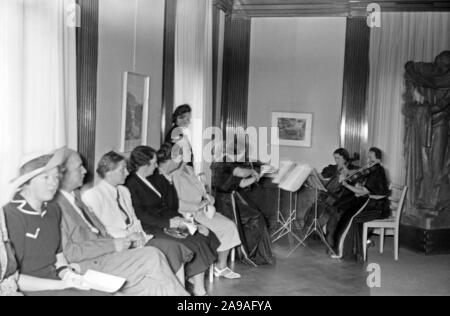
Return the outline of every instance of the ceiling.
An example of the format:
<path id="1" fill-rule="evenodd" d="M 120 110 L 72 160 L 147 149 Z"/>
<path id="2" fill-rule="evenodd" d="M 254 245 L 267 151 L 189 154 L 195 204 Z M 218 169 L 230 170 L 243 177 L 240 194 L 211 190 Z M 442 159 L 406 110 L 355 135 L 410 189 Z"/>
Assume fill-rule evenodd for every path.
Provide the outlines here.
<path id="1" fill-rule="evenodd" d="M 240 16 L 258 17 L 273 16 L 325 16 L 329 15 L 334 16 L 365 16 L 368 4 L 372 3 L 376 3 L 380 5 L 382 11 L 450 11 L 450 1 L 446 0 L 438 0 L 434 1 L 430 0 L 233 0 L 233 14 Z M 228 0 L 222 0 L 224 3 Z"/>

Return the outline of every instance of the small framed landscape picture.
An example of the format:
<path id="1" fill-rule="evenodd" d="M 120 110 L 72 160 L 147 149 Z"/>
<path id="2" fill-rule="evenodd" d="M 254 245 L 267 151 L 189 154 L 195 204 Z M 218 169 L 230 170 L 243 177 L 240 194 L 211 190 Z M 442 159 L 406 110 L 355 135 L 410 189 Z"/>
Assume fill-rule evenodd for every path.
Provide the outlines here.
<path id="1" fill-rule="evenodd" d="M 124 153 L 128 153 L 138 146 L 147 144 L 148 113 L 150 78 L 151 77 L 130 72 L 125 72 L 124 76 L 123 91 L 122 119 L 121 134 L 121 151 Z"/>
<path id="2" fill-rule="evenodd" d="M 276 112 L 272 112 L 272 127 L 279 127 L 279 145 L 282 146 L 307 147 L 312 147 L 312 133 L 313 113 L 298 113 Z"/>

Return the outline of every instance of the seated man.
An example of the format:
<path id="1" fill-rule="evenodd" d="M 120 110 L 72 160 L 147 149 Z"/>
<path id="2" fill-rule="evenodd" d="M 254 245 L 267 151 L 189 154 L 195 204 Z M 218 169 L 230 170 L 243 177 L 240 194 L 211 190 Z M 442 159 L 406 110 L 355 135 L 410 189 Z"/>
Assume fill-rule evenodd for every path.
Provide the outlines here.
<path id="1" fill-rule="evenodd" d="M 65 170 L 60 191 L 53 203 L 57 204 L 62 209 L 62 242 L 64 253 L 69 261 L 77 263 L 83 273 L 90 269 L 126 278 L 127 282 L 119 294 L 126 295 L 154 296 L 173 295 L 184 296 L 188 294 L 183 288 L 171 270 L 164 254 L 158 249 L 151 247 L 130 250 L 133 240 L 127 237 L 114 239 L 107 232 L 105 228 L 98 219 L 81 200 L 80 194 L 77 190 L 83 185 L 83 180 L 86 173 L 80 157 L 76 152 L 72 152 L 66 161 Z"/>

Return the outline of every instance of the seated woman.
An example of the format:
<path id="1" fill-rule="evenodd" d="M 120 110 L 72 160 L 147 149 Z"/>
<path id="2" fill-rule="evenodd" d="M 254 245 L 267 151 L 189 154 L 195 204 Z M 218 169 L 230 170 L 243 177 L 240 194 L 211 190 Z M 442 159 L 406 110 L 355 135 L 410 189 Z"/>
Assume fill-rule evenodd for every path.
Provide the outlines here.
<path id="1" fill-rule="evenodd" d="M 343 199 L 354 194 L 341 184 L 341 180 L 348 176 L 350 172 L 359 168 L 354 165 L 347 150 L 343 148 L 338 148 L 333 154 L 336 164 L 325 167 L 321 173 L 327 192 L 320 192 L 318 199 L 318 216 L 320 227 L 327 226 L 327 241 L 332 248 L 334 245 L 334 237 L 336 225 L 340 218 L 341 214 L 336 207 L 335 204 L 339 199 Z M 315 207 L 314 205 L 308 209 L 305 215 L 305 227 L 307 230 L 310 226 L 314 217 Z"/>
<path id="2" fill-rule="evenodd" d="M 10 243 L 7 231 L 6 226 L 4 215 L 3 208 L 0 208 L 0 296 L 21 296 L 20 292 L 18 291 L 18 287 L 17 283 L 18 279 L 17 264 L 14 256 L 14 252 Z"/>
<path id="3" fill-rule="evenodd" d="M 59 166 L 64 162 L 64 150 L 59 150 L 53 154 L 40 156 L 25 163 L 20 170 L 20 175 L 15 181 L 15 186 L 19 188 L 13 199 L 4 209 L 10 240 L 15 256 L 10 255 L 7 276 L 13 276 L 9 281 L 9 290 L 15 291 L 15 272 L 18 272 L 17 284 L 21 292 L 28 296 L 44 295 L 61 296 L 73 296 L 100 295 L 90 291 L 82 286 L 81 277 L 78 273 L 78 267 L 69 264 L 63 254 L 61 247 L 60 223 L 61 215 L 59 208 L 47 204 L 54 196 L 58 189 L 60 176 Z"/>
<path id="4" fill-rule="evenodd" d="M 158 154 L 159 172 L 172 182 L 176 190 L 179 200 L 179 205 L 178 212 L 188 219 L 193 217 L 199 225 L 199 231 L 205 227 L 213 232 L 220 241 L 220 245 L 217 249 L 218 255 L 218 260 L 214 269 L 214 275 L 217 277 L 222 277 L 230 279 L 236 279 L 242 277 L 230 269 L 227 265 L 228 256 L 231 250 L 241 244 L 239 234 L 236 225 L 230 220 L 224 216 L 215 212 L 214 204 L 215 202 L 213 197 L 207 193 L 203 184 L 196 176 L 193 168 L 185 164 L 181 158 L 183 154 L 174 149 L 172 154 L 172 144 L 164 144 Z"/>
<path id="5" fill-rule="evenodd" d="M 114 152 L 111 152 L 104 155 L 100 160 L 98 164 L 97 172 L 102 180 L 95 186 L 91 189 L 86 191 L 82 196 L 83 201 L 98 218 L 101 221 L 109 235 L 115 238 L 128 238 L 132 240 L 134 249 L 146 246 L 152 246 L 161 250 L 166 256 L 172 270 L 177 276 L 183 287 L 185 278 L 184 273 L 184 264 L 192 260 L 194 253 L 182 244 L 173 240 L 153 238 L 154 237 L 145 233 L 139 220 L 136 216 L 132 203 L 130 192 L 123 184 L 128 176 L 127 163 L 124 157 Z"/>
<path id="6" fill-rule="evenodd" d="M 335 237 L 337 255 L 331 256 L 334 258 L 346 258 L 358 261 L 363 262 L 362 232 L 364 223 L 373 220 L 386 218 L 390 216 L 389 191 L 388 184 L 384 168 L 381 164 L 382 156 L 381 150 L 377 148 L 371 148 L 368 155 L 370 164 L 368 168 L 369 173 L 367 177 L 355 185 L 351 185 L 347 182 L 343 182 L 344 186 L 354 194 L 349 198 L 343 198 L 337 201 L 336 206 L 342 214 L 337 227 Z"/>
<path id="7" fill-rule="evenodd" d="M 274 264 L 274 259 L 271 248 L 271 242 L 266 221 L 263 215 L 256 204 L 251 199 L 247 193 L 260 180 L 260 172 L 254 164 L 242 162 L 214 162 L 211 167 L 214 175 L 213 180 L 213 188 L 215 189 L 216 205 L 217 209 L 230 218 L 235 218 L 231 196 L 232 192 L 235 192 L 236 196 L 235 200 L 236 204 L 236 216 L 239 216 L 238 222 L 241 223 L 240 227 L 240 236 L 247 256 L 246 260 L 251 260 L 255 265 Z"/>
<path id="8" fill-rule="evenodd" d="M 189 236 L 184 239 L 176 239 L 164 233 L 164 229 L 176 228 L 185 226 L 187 222 L 178 212 L 178 199 L 175 189 L 165 177 L 161 175 L 153 175 L 155 170 L 158 166 L 156 153 L 154 149 L 144 146 L 139 146 L 131 154 L 129 167 L 131 173 L 126 182 L 126 184 L 131 194 L 133 206 L 137 216 L 140 220 L 146 233 L 153 234 L 156 238 L 167 239 L 171 239 L 181 243 L 190 249 L 194 254 L 194 259 L 185 266 L 185 273 L 189 283 L 193 284 L 193 293 L 197 296 L 207 295 L 204 284 L 204 274 L 217 259 L 217 254 L 216 250 L 220 243 L 215 235 L 211 233 L 205 236 L 197 232 L 193 235 Z"/>

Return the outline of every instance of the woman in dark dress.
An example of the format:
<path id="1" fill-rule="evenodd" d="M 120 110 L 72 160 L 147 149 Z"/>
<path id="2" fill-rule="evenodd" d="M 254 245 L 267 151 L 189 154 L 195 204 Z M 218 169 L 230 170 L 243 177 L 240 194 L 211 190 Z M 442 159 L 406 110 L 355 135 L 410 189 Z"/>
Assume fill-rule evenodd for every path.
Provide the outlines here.
<path id="1" fill-rule="evenodd" d="M 260 173 L 254 165 L 250 163 L 240 163 L 216 162 L 212 164 L 213 176 L 213 188 L 215 192 L 216 204 L 216 208 L 223 214 L 231 219 L 235 220 L 235 215 L 233 209 L 232 193 L 234 196 L 239 232 L 243 247 L 249 260 L 257 265 L 273 264 L 275 260 L 271 248 L 271 242 L 266 221 L 263 215 L 256 204 L 249 198 L 247 191 L 251 190 L 260 180 Z"/>
<path id="2" fill-rule="evenodd" d="M 131 153 L 130 164 L 131 174 L 128 178 L 126 184 L 131 194 L 133 206 L 137 216 L 140 220 L 144 229 L 147 233 L 152 234 L 157 238 L 173 239 L 183 244 L 195 253 L 192 261 L 185 265 L 185 273 L 189 283 L 193 285 L 193 291 L 195 295 L 200 296 L 205 295 L 204 278 L 205 272 L 217 258 L 217 254 L 216 250 L 219 244 L 218 240 L 214 234 L 209 233 L 207 237 L 197 232 L 193 235 L 183 239 L 170 236 L 165 233 L 164 229 L 176 228 L 183 227 L 186 222 L 178 212 L 178 197 L 175 189 L 167 179 L 161 175 L 153 175 L 154 171 L 157 166 L 157 159 L 155 151 L 149 147 L 142 146 L 137 148 Z"/>
<path id="3" fill-rule="evenodd" d="M 327 226 L 327 242 L 332 248 L 334 245 L 334 240 L 335 230 L 340 218 L 341 214 L 337 209 L 335 205 L 337 200 L 349 196 L 353 197 L 353 193 L 340 184 L 340 180 L 345 178 L 351 171 L 358 169 L 358 167 L 354 165 L 347 150 L 343 148 L 338 148 L 333 154 L 336 164 L 325 167 L 321 173 L 327 192 L 320 192 L 318 199 L 318 216 L 320 227 Z M 307 210 L 304 218 L 305 224 L 305 229 L 309 229 L 314 218 L 315 212 L 315 204 Z"/>
<path id="4" fill-rule="evenodd" d="M 335 236 L 336 246 L 336 255 L 332 255 L 333 258 L 343 258 L 363 262 L 363 253 L 362 240 L 363 224 L 372 220 L 388 218 L 390 215 L 390 206 L 388 197 L 390 193 L 384 167 L 381 165 L 382 153 L 378 148 L 371 148 L 369 152 L 370 172 L 367 177 L 355 185 L 351 185 L 346 182 L 343 182 L 344 187 L 355 194 L 349 198 L 343 198 L 338 201 L 336 206 L 342 214 L 338 224 Z"/>

